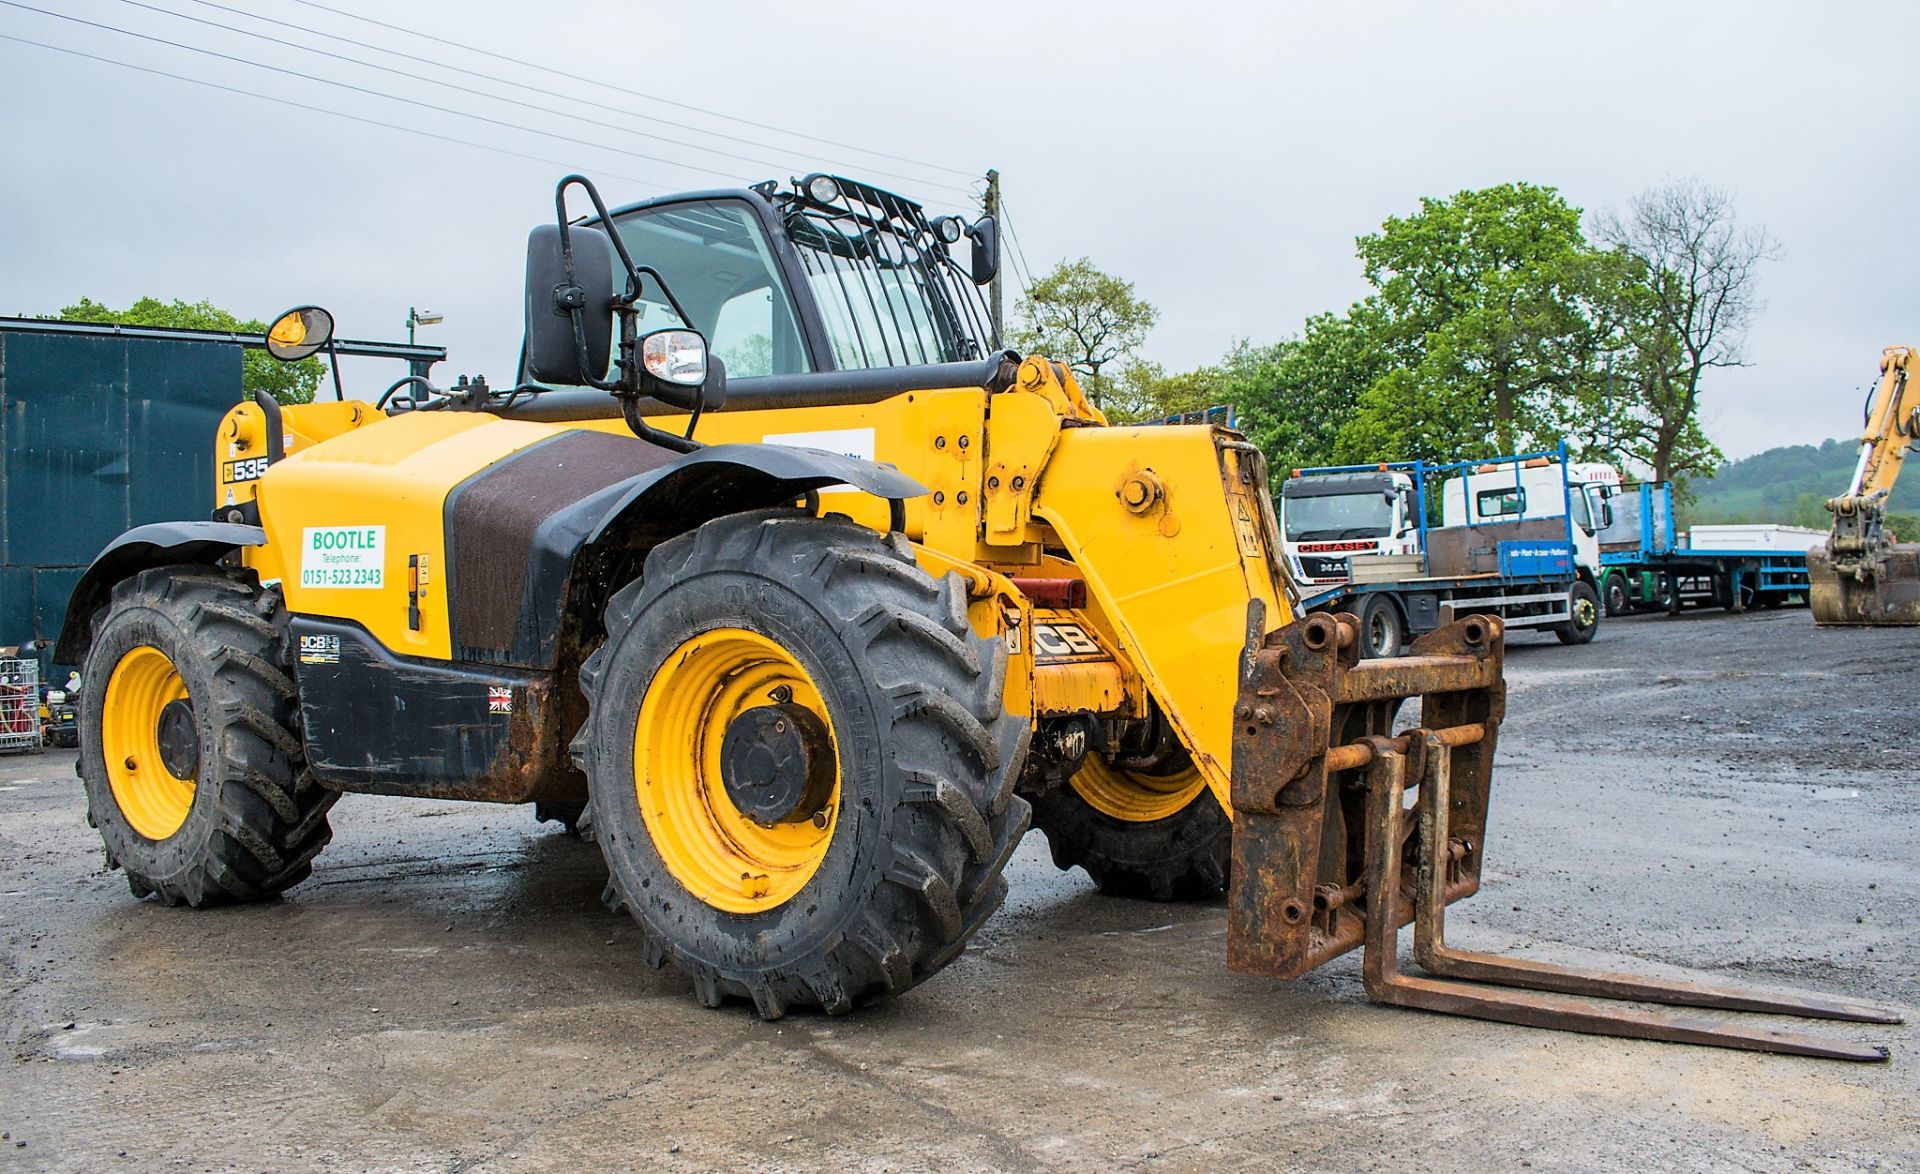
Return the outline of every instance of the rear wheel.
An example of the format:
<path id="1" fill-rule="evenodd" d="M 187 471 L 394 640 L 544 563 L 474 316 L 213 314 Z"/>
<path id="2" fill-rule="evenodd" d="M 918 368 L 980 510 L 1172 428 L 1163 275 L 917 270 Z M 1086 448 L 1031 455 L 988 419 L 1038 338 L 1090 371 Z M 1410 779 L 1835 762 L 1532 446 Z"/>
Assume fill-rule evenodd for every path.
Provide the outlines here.
<path id="1" fill-rule="evenodd" d="M 936 582 L 918 568 L 903 540 L 787 509 L 723 517 L 652 551 L 641 580 L 616 594 L 607 610 L 608 639 L 581 670 L 592 710 L 573 751 L 590 781 L 592 828 L 610 867 L 607 902 L 630 913 L 646 934 L 645 961 L 679 966 L 708 1006 L 743 996 L 769 1019 L 802 1005 L 839 1013 L 911 988 L 950 962 L 1005 896 L 1004 865 L 1027 826 L 1029 808 L 1010 790 L 1025 755 L 1028 722 L 1004 709 L 1005 653 L 999 640 L 976 637 L 967 621 L 965 585 L 956 575 Z"/>
<path id="2" fill-rule="evenodd" d="M 1054 862 L 1062 871 L 1082 866 L 1102 892 L 1116 896 L 1163 901 L 1210 896 L 1225 888 L 1231 851 L 1231 822 L 1191 762 L 1173 773 L 1155 775 L 1121 769 L 1092 754 L 1066 784 L 1054 788 L 1034 801 L 1034 823 L 1047 837 Z"/>
<path id="3" fill-rule="evenodd" d="M 1598 594 L 1589 582 L 1581 579 L 1573 585 L 1569 592 L 1570 620 L 1554 628 L 1556 636 L 1563 644 L 1578 645 L 1590 643 L 1596 633 L 1600 619 L 1600 606 Z"/>
<path id="4" fill-rule="evenodd" d="M 1381 593 L 1369 597 L 1363 607 L 1360 617 L 1363 640 L 1363 655 L 1370 658 L 1388 658 L 1400 655 L 1405 639 L 1405 621 L 1393 600 Z"/>
<path id="5" fill-rule="evenodd" d="M 88 799 L 89 820 L 99 829 L 110 862 L 124 869 L 135 896 L 156 895 L 167 904 L 207 905 L 268 898 L 310 875 L 311 861 L 331 838 L 326 816 L 338 794 L 315 785 L 304 768 L 284 609 L 278 591 L 261 588 L 251 576 L 194 565 L 150 569 L 115 586 L 109 606 L 98 616 L 83 675 L 92 685 L 82 694 L 80 768 Z"/>

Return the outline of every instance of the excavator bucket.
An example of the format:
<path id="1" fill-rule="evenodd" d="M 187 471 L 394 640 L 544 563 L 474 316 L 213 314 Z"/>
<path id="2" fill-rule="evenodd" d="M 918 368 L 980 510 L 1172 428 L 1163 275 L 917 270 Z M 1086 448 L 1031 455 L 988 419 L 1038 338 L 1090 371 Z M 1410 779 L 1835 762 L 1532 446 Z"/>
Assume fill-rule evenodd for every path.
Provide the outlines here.
<path id="1" fill-rule="evenodd" d="M 1610 1005 L 1607 1000 L 1888 1024 L 1903 1022 L 1899 1013 L 1842 999 L 1587 971 L 1457 949 L 1444 941 L 1444 908 L 1479 889 L 1493 758 L 1504 708 L 1502 621 L 1490 616 L 1467 617 L 1420 639 L 1405 658 L 1359 660 L 1359 620 L 1347 614 L 1310 616 L 1267 635 L 1242 666 L 1231 778 L 1234 821 L 1229 923 L 1229 966 L 1245 973 L 1290 979 L 1354 948 L 1362 949 L 1365 990 L 1375 1002 L 1509 1023 L 1588 1033 L 1862 1061 L 1885 1060 L 1885 1048 L 1699 1015 Z M 1425 975 L 1402 973 L 1398 953 L 1399 929 L 1414 924 L 1414 958 Z M 1417 722 L 1403 722 L 1398 711 L 1411 696 L 1421 699 Z"/>
<path id="2" fill-rule="evenodd" d="M 1836 557 L 1828 547 L 1815 548 L 1808 553 L 1809 603 L 1815 622 L 1822 626 L 1920 626 L 1920 543 L 1884 544 L 1869 557 Z"/>

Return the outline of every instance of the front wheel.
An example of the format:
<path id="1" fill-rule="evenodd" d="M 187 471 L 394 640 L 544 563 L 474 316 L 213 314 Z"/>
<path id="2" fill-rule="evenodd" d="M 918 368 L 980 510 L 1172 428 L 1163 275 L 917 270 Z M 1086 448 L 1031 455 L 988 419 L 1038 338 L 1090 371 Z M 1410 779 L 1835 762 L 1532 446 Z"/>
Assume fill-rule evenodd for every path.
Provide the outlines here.
<path id="1" fill-rule="evenodd" d="M 1618 617 L 1626 614 L 1631 609 L 1631 601 L 1625 578 L 1618 574 L 1612 574 L 1606 579 L 1605 602 L 1605 613 L 1607 617 Z"/>
<path id="2" fill-rule="evenodd" d="M 124 869 L 134 895 L 194 906 L 266 899 L 309 876 L 312 860 L 331 838 L 326 814 L 338 795 L 315 784 L 304 768 L 285 612 L 278 590 L 261 587 L 251 576 L 197 565 L 151 569 L 115 585 L 108 608 L 96 618 L 80 711 L 80 766 L 91 821 L 99 830 L 110 862 Z"/>
<path id="3" fill-rule="evenodd" d="M 965 584 L 956 574 L 935 581 L 918 568 L 904 540 L 790 509 L 727 516 L 657 547 L 647 558 L 642 579 L 617 593 L 607 608 L 608 639 L 581 669 L 591 713 L 572 749 L 591 786 L 591 827 L 610 868 L 607 902 L 642 926 L 648 964 L 671 962 L 690 976 L 700 1001 L 715 1007 L 730 996 L 750 999 L 764 1018 L 811 1005 L 835 1014 L 905 991 L 951 962 L 1005 895 L 1004 866 L 1028 824 L 1028 805 L 1011 792 L 1027 748 L 1028 722 L 1004 708 L 1005 650 L 1000 640 L 977 636 L 969 624 Z"/>
<path id="4" fill-rule="evenodd" d="M 1554 628 L 1556 636 L 1564 645 L 1581 645 L 1591 642 L 1597 631 L 1600 619 L 1600 607 L 1599 596 L 1591 584 L 1582 579 L 1573 585 L 1569 593 L 1570 620 Z"/>

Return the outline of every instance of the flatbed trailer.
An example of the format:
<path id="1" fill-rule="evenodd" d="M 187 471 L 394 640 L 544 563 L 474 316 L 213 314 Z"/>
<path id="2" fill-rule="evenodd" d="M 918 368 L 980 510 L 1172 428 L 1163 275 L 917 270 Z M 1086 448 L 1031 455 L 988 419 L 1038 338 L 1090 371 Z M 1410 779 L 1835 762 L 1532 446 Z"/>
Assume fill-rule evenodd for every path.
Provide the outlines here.
<path id="1" fill-rule="evenodd" d="M 1670 484 L 1658 482 L 1626 486 L 1611 498 L 1611 524 L 1600 529 L 1601 596 L 1608 615 L 1663 610 L 1675 615 L 1686 608 L 1718 607 L 1737 612 L 1753 606 L 1776 607 L 1791 603 L 1806 604 L 1808 589 L 1807 550 L 1777 546 L 1700 547 L 1681 542 L 1676 531 Z"/>
<path id="2" fill-rule="evenodd" d="M 1353 613 L 1360 621 L 1365 656 L 1396 656 L 1408 640 L 1474 613 L 1500 616 L 1509 631 L 1549 630 L 1566 643 L 1587 643 L 1597 630 L 1601 610 L 1597 588 L 1581 565 L 1580 545 L 1592 548 L 1592 536 L 1583 529 L 1576 540 L 1575 493 L 1585 492 L 1566 481 L 1567 455 L 1561 449 L 1452 464 L 1380 465 L 1379 470 L 1413 469 L 1411 510 L 1416 532 L 1408 554 L 1354 554 L 1345 559 L 1344 581 L 1316 583 L 1291 565 L 1305 611 Z M 1429 490 L 1452 492 L 1461 521 L 1447 526 L 1429 525 Z M 1517 488 L 1523 472 L 1555 501 L 1527 504 L 1525 493 Z M 1446 489 L 1449 477 L 1470 479 L 1476 507 L 1467 510 L 1464 493 Z M 1350 474 L 1361 465 L 1299 470 L 1296 477 Z M 1480 513 L 1480 498 L 1501 499 L 1501 513 Z M 1556 466 L 1559 474 L 1540 482 L 1544 468 Z M 1500 470 L 1510 470 L 1512 485 L 1497 484 L 1503 475 Z"/>

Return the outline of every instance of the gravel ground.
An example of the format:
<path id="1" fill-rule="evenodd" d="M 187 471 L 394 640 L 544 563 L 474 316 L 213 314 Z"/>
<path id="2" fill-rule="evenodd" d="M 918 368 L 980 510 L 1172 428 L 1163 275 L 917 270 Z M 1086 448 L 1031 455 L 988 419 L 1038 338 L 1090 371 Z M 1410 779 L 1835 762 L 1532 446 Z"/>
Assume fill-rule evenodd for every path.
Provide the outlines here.
<path id="1" fill-rule="evenodd" d="M 119 873 L 106 873 L 65 751 L 0 759 L 0 1167 L 59 1170 L 652 1168 L 671 1169 L 1181 1169 L 1255 1168 L 1910 1169 L 1920 1165 L 1920 1029 L 1827 1027 L 1893 1046 L 1892 1064 L 1858 1065 L 1557 1034 L 1376 1007 L 1364 1001 L 1355 954 L 1288 985 L 1227 972 L 1222 904 L 1155 905 L 1097 897 L 1083 874 L 1055 872 L 1035 835 L 1010 866 L 1013 895 L 960 961 L 903 1000 L 845 1019 L 799 1016 L 766 1025 L 744 1010 L 703 1011 L 677 976 L 640 967 L 634 927 L 601 910 L 598 851 L 517 810 L 350 796 L 335 811 L 336 838 L 309 882 L 269 905 L 194 913 L 132 900 Z M 1456 907 L 1448 923 L 1459 943 L 1644 970 L 1675 963 L 1725 979 L 1784 983 L 1920 1007 L 1920 765 L 1911 749 L 1920 642 L 1912 631 L 1815 631 L 1805 610 L 1609 621 L 1585 649 L 1521 636 L 1508 651 L 1511 688 L 1482 894 Z"/>

